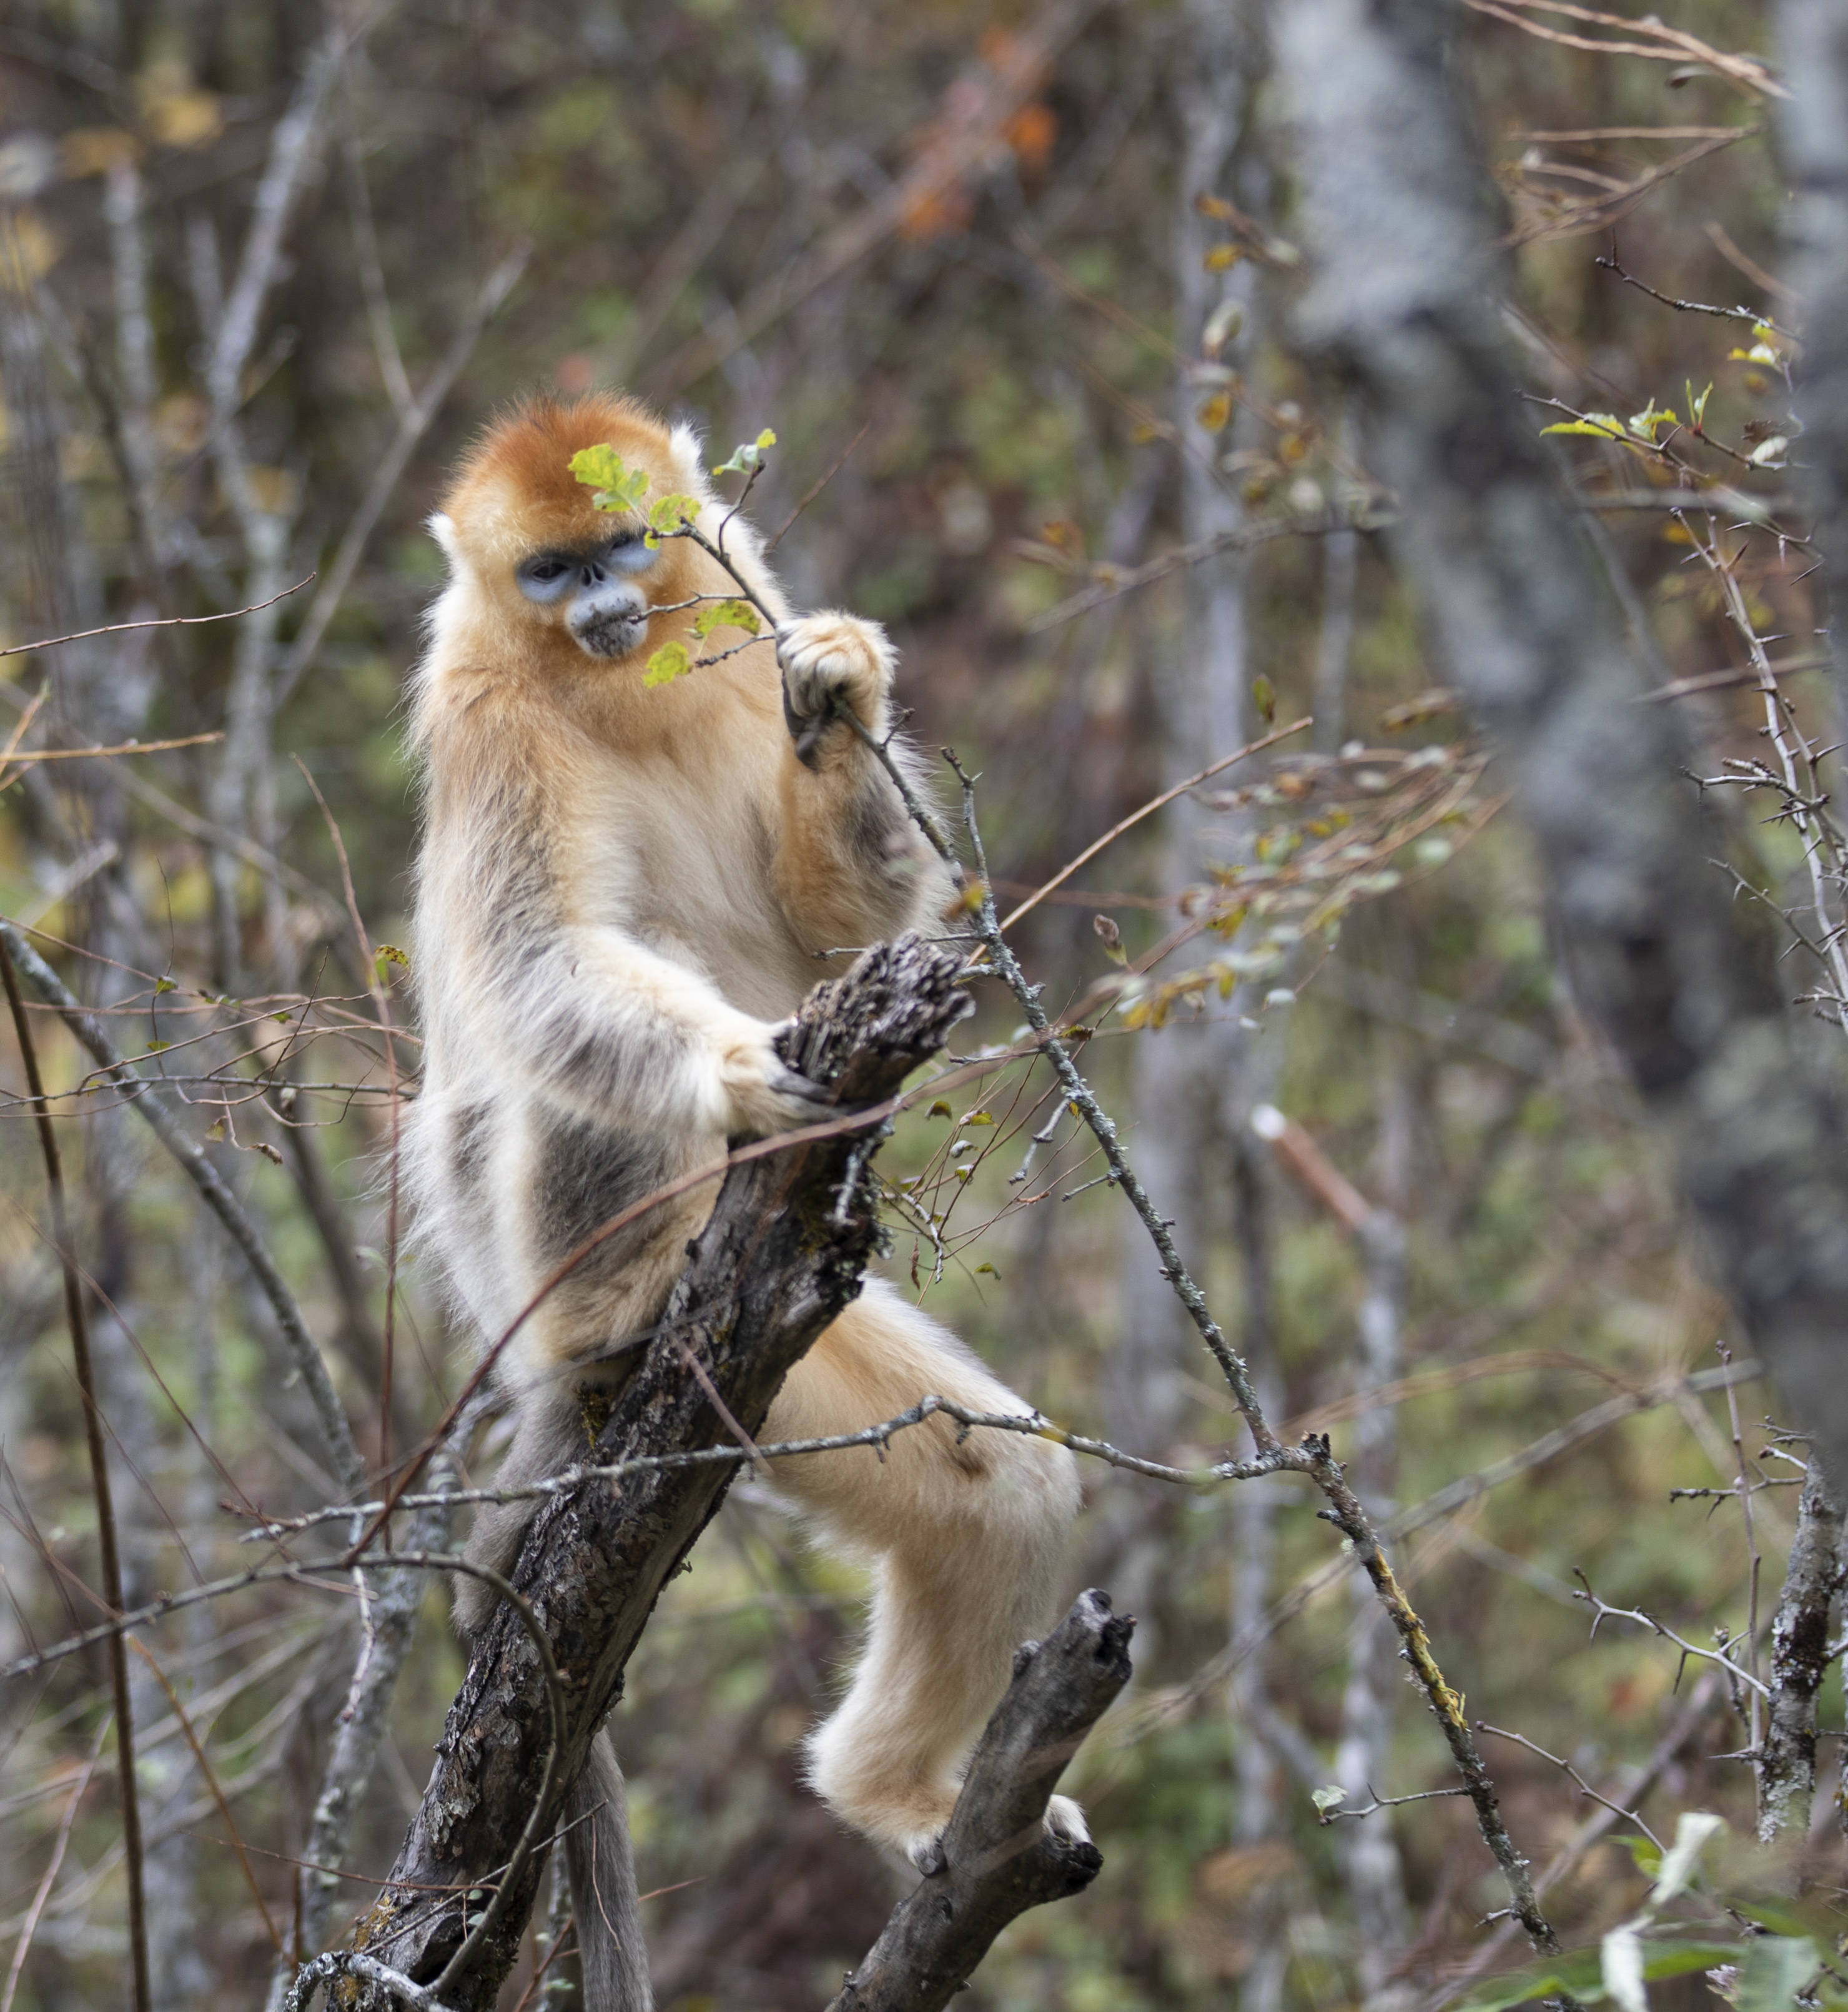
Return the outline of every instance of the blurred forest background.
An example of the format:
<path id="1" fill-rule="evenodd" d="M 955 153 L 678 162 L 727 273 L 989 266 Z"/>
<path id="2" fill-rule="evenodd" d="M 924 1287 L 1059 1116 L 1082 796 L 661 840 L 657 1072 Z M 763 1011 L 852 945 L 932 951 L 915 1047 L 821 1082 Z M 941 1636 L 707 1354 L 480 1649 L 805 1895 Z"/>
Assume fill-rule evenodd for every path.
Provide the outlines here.
<path id="1" fill-rule="evenodd" d="M 497 405 L 609 381 L 692 416 L 722 458 L 764 426 L 778 435 L 753 514 L 805 605 L 839 603 L 890 626 L 915 733 L 980 771 L 978 803 L 1004 908 L 1126 817 L 1243 743 L 1315 723 L 1177 798 L 1086 863 L 1012 933 L 1049 1005 L 1097 1027 L 1086 1065 L 1286 1436 L 1324 1428 L 1397 1539 L 1397 1570 L 1481 1735 L 1511 1832 L 1578 1943 L 1634 1911 L 1637 1829 L 1692 1806 L 1753 1830 L 1758 1702 L 1636 1621 L 1592 1635 L 1575 1577 L 1700 1645 L 1739 1641 L 1757 1671 L 1802 1474 L 1684 1236 L 1671 1170 L 1550 957 L 1543 890 L 1503 780 L 1428 669 L 1343 389 L 1293 348 L 1290 315 L 1306 276 L 1290 147 L 1256 0 L 12 0 L 0 23 L 0 644 L 141 623 L 0 662 L 0 900 L 141 1075 L 166 1085 L 298 1298 L 367 1464 L 415 1443 L 461 1386 L 471 1338 L 451 1332 L 404 1247 L 387 1172 L 394 1089 L 413 1093 L 415 803 L 398 707 L 440 574 L 423 520 L 448 461 Z M 1181 1492 L 1093 1464 L 1069 1588 L 1101 1584 L 1140 1620 L 1130 1690 L 1068 1779 L 1106 1868 L 1080 1903 L 1024 1917 L 968 2002 L 1026 2009 L 1366 2005 L 1411 2012 L 1522 1953 L 1437 1729 L 1300 1479 Z M 1461 16 L 1456 60 L 1504 198 L 1518 297 L 1508 317 L 1536 428 L 1603 412 L 1561 442 L 1708 772 L 1755 756 L 1766 718 L 1727 594 L 1749 596 L 1816 742 L 1836 737 L 1802 549 L 1777 536 L 1793 311 L 1775 277 L 1781 195 L 1764 77 L 1522 3 Z M 856 1626 L 860 1588 L 819 1567 L 767 1491 L 742 1482 L 630 1669 L 617 1730 L 662 2003 L 767 2012 L 823 2002 L 908 1883 L 800 1785 L 797 1746 Z M 239 1251 L 194 1186 L 39 1004 L 30 1008 L 70 1195 L 129 1605 L 274 1555 L 239 1543 L 257 1511 L 306 1510 L 339 1493 L 311 1393 Z M 1237 1420 L 1101 1165 L 1022 1065 L 918 1101 L 883 1158 L 901 1275 L 1051 1416 L 1183 1464 L 1236 1452 Z M 359 1641 L 345 1583 L 264 1584 L 140 1630 L 128 1678 L 138 1752 L 154 2002 L 162 2008 L 263 2003 Z M 0 1735 L 0 2008 L 127 2003 L 123 1843 L 101 1647 L 18 1677 Z M 98 1524 L 26 1074 L 0 1033 L 0 1662 L 98 1619 Z M 415 1807 L 462 1661 L 440 1582 L 423 1610 L 319 1938 L 366 1906 Z M 1674 25 L 1718 51 L 1766 54 L 1762 9 L 1676 0 Z M 1788 832 L 1736 804 L 1733 837 L 1773 886 L 1800 857 Z M 1202 890 L 1249 889 L 1247 911 L 1190 941 Z M 1724 523 L 1772 526 L 1729 573 L 1703 558 Z M 1292 870 L 1336 836 L 1361 834 L 1332 883 Z M 965 1050 L 1013 1032 L 997 993 Z"/>

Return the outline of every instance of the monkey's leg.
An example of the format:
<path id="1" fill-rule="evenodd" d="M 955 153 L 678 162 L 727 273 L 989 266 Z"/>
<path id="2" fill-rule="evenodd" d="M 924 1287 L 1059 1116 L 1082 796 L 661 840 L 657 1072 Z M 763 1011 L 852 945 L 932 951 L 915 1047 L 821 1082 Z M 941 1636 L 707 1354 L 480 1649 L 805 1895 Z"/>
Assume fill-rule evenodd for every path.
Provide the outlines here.
<path id="1" fill-rule="evenodd" d="M 774 1480 L 815 1521 L 824 1542 L 875 1565 L 876 1584 L 866 1649 L 840 1707 L 808 1742 L 810 1778 L 822 1797 L 855 1827 L 926 1866 L 954 1806 L 970 1747 L 1009 1682 L 1015 1648 L 1044 1630 L 1079 1494 L 1075 1462 L 1065 1450 L 1044 1440 L 997 1432 L 973 1431 L 959 1444 L 952 1422 L 937 1419 L 896 1436 L 882 1456 L 872 1447 L 777 1461 Z M 828 1329 L 790 1375 L 765 1423 L 768 1440 L 849 1433 L 897 1414 L 932 1392 L 984 1411 L 1022 1412 L 1028 1409 L 951 1336 L 879 1281 L 869 1281 L 862 1297 Z M 1048 1825 L 1071 1835 L 1086 1835 L 1077 1807 L 1062 1796 L 1048 1810 Z"/>

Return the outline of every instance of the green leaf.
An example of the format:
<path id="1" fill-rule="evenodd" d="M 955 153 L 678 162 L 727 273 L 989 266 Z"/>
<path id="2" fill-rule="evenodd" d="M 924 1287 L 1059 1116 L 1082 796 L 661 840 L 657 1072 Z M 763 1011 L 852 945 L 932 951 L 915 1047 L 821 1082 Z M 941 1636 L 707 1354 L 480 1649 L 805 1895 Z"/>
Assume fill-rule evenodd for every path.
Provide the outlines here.
<path id="1" fill-rule="evenodd" d="M 703 640 L 720 626 L 738 629 L 754 636 L 761 633 L 762 623 L 756 610 L 747 602 L 734 598 L 701 608 L 694 619 L 693 629 L 696 637 Z"/>
<path id="2" fill-rule="evenodd" d="M 388 966 L 394 965 L 408 972 L 411 961 L 405 951 L 393 944 L 382 944 L 376 947 L 374 953 L 375 971 L 380 984 L 385 981 Z"/>
<path id="3" fill-rule="evenodd" d="M 1796 1939 L 1828 1939 L 1839 1932 L 1832 1909 L 1826 1903 L 1769 1900 L 1728 1893 L 1725 1899 L 1728 1910 L 1776 1935 Z"/>
<path id="4" fill-rule="evenodd" d="M 1318 1818 L 1324 1821 L 1347 1800 L 1347 1791 L 1339 1785 L 1330 1784 L 1313 1790 L 1311 1794 L 1311 1800 L 1318 1814 Z"/>
<path id="5" fill-rule="evenodd" d="M 1274 725 L 1276 712 L 1276 699 L 1274 687 L 1268 676 L 1261 674 L 1252 683 L 1253 701 L 1266 727 Z"/>
<path id="6" fill-rule="evenodd" d="M 679 530 L 683 524 L 697 519 L 700 506 L 698 499 L 689 494 L 670 494 L 658 498 L 650 508 L 648 515 L 648 529 L 655 533 L 665 535 Z"/>
<path id="7" fill-rule="evenodd" d="M 763 452 L 776 444 L 776 435 L 772 429 L 764 428 L 753 441 L 739 444 L 727 462 L 715 466 L 711 472 L 715 476 L 726 473 L 749 473 L 760 465 Z"/>
<path id="8" fill-rule="evenodd" d="M 1652 397 L 1643 412 L 1632 416 L 1628 425 L 1632 433 L 1654 441 L 1657 430 L 1664 425 L 1679 423 L 1678 416 L 1672 408 L 1664 408 L 1659 412 L 1655 408 Z"/>
<path id="9" fill-rule="evenodd" d="M 569 471 L 578 482 L 588 486 L 608 488 L 615 486 L 626 477 L 626 466 L 612 446 L 606 443 L 591 446 L 574 453 L 569 463 Z"/>
<path id="10" fill-rule="evenodd" d="M 1814 1977 L 1821 1965 L 1815 1943 L 1807 1937 L 1799 1939 L 1768 1934 L 1753 1939 L 1739 1960 L 1739 1973 L 1736 2004 L 1738 2012 L 1789 2012 L 1797 1991 Z"/>
<path id="11" fill-rule="evenodd" d="M 1598 2002 L 1605 1996 L 1597 1949 L 1593 1948 L 1553 1958 L 1486 1981 L 1481 1988 L 1459 2002 L 1452 2012 L 1508 2012 L 1508 2009 L 1532 2000 L 1566 1992 L 1586 2004 Z"/>
<path id="12" fill-rule="evenodd" d="M 151 1040 L 145 1043 L 144 1052 L 151 1054 L 165 1052 L 172 1044 L 162 1040 Z"/>
<path id="13" fill-rule="evenodd" d="M 1653 1883 L 1660 1870 L 1662 1853 L 1651 1840 L 1639 1835 L 1625 1835 L 1612 1840 L 1629 1851 L 1639 1871 Z"/>
<path id="14" fill-rule="evenodd" d="M 1657 1981 L 1704 1971 L 1738 1961 L 1741 1955 L 1740 1945 L 1702 1940 L 1675 1939 L 1646 1942 L 1643 1975 L 1647 1981 Z"/>
<path id="15" fill-rule="evenodd" d="M 947 1118 L 954 1116 L 951 1107 L 946 1100 L 940 1098 L 933 1101 L 926 1114 L 927 1118 L 942 1117 Z"/>
<path id="16" fill-rule="evenodd" d="M 1579 419 L 1555 423 L 1542 429 L 1543 434 L 1578 434 L 1605 438 L 1624 438 L 1626 430 L 1615 416 L 1606 413 L 1592 413 Z"/>
<path id="17" fill-rule="evenodd" d="M 998 1279 L 1001 1275 L 992 1264 L 986 1261 L 976 1265 L 973 1269 L 976 1275 L 987 1274 L 994 1276 Z"/>
<path id="18" fill-rule="evenodd" d="M 154 989 L 155 997 L 176 991 L 178 988 L 176 982 L 165 976 L 156 979 Z"/>
<path id="19" fill-rule="evenodd" d="M 665 685 L 687 674 L 691 668 L 690 656 L 686 645 L 676 640 L 662 645 L 651 655 L 642 676 L 644 687 L 654 687 Z"/>
<path id="20" fill-rule="evenodd" d="M 594 489 L 593 505 L 599 512 L 612 512 L 637 508 L 650 484 L 646 470 L 630 469 L 608 444 L 600 444 L 574 453 L 568 466 L 576 480 Z"/>

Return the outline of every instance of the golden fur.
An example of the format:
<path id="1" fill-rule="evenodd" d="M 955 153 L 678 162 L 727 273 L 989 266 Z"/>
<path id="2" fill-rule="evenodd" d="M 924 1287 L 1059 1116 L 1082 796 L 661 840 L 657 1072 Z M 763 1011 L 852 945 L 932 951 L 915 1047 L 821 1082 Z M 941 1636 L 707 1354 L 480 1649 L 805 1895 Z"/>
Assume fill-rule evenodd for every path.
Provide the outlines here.
<path id="1" fill-rule="evenodd" d="M 415 959 L 428 1046 L 412 1159 L 423 1224 L 458 1301 L 491 1340 L 589 1230 L 741 1136 L 771 1133 L 815 1117 L 812 1090 L 780 1064 L 771 1037 L 814 983 L 848 960 L 822 958 L 935 920 L 950 890 L 879 765 L 829 707 L 844 702 L 876 732 L 887 729 L 893 656 L 878 626 L 837 612 L 793 619 L 747 524 L 726 525 L 726 546 L 779 621 L 779 635 L 657 689 L 640 682 L 647 656 L 676 636 L 697 657 L 690 611 L 637 615 L 639 639 L 618 655 L 594 654 L 572 624 L 624 619 L 639 587 L 648 608 L 736 589 L 689 540 L 602 553 L 623 520 L 598 512 L 566 466 L 576 449 L 607 441 L 663 492 L 700 497 L 701 529 L 715 539 L 726 520 L 690 431 L 666 429 L 630 399 L 599 395 L 573 404 L 536 400 L 498 421 L 462 460 L 433 526 L 451 565 L 415 685 L 412 735 L 426 776 Z M 812 1782 L 847 1821 L 923 1863 L 950 1812 L 970 1744 L 1008 1682 L 1014 1646 L 1044 1625 L 1078 1492 L 1070 1456 L 1031 1437 L 955 1434 L 936 1421 L 890 1447 L 785 1461 L 776 1479 L 827 1542 L 869 1562 L 876 1582 L 868 1646 L 841 1707 L 809 1743 Z M 499 1366 L 519 1420 L 504 1474 L 548 1472 L 582 1450 L 576 1389 L 586 1377 L 619 1375 L 623 1345 L 651 1323 L 712 1200 L 709 1187 L 656 1209 L 598 1251 L 527 1324 Z M 954 1338 L 876 1279 L 791 1373 L 766 1425 L 768 1440 L 858 1430 L 937 1391 L 985 1410 L 1026 1410 Z M 573 598 L 537 605 L 520 580 L 552 551 L 580 568 Z M 515 1507 L 483 1516 L 477 1554 L 508 1557 L 525 1517 Z M 1049 1821 L 1082 1835 L 1076 1807 L 1058 1798 Z"/>

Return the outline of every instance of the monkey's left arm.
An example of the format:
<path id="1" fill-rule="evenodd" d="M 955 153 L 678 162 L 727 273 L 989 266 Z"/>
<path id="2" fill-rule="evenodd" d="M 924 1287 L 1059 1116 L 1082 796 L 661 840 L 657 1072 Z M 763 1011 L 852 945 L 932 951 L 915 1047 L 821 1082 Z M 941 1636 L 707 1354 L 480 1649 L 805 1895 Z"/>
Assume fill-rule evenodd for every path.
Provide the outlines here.
<path id="1" fill-rule="evenodd" d="M 809 950 L 858 947 L 930 922 L 945 904 L 951 889 L 940 864 L 918 834 L 887 775 L 841 714 L 849 711 L 876 737 L 889 735 L 894 652 L 879 624 L 829 610 L 787 623 L 778 633 L 784 715 L 789 733 L 780 776 L 780 829 L 775 865 L 778 895 L 798 935 Z"/>

